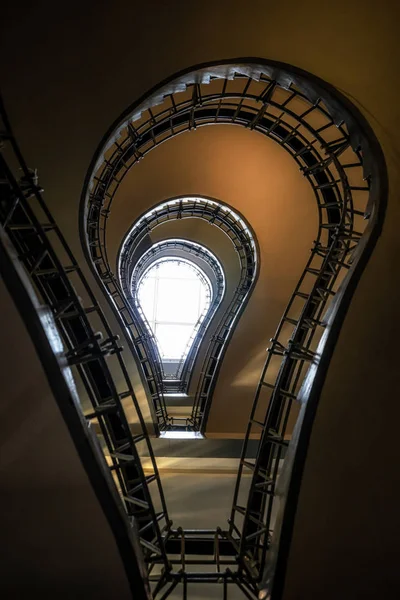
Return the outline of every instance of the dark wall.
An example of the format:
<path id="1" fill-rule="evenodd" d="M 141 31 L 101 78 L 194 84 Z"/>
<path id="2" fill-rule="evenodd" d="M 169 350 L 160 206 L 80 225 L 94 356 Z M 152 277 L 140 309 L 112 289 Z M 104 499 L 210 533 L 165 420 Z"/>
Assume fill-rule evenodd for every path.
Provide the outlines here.
<path id="1" fill-rule="evenodd" d="M 0 526 L 2 545 L 2 557 L 0 563 L 0 596 L 5 599 L 27 599 L 32 597 L 69 599 L 94 597 L 106 600 L 112 597 L 132 598 L 113 535 L 103 514 L 70 437 L 26 330 L 2 281 L 0 281 L 0 302 L 2 309 L 2 325 L 3 345 L 0 378 L 1 394 L 0 415 Z"/>

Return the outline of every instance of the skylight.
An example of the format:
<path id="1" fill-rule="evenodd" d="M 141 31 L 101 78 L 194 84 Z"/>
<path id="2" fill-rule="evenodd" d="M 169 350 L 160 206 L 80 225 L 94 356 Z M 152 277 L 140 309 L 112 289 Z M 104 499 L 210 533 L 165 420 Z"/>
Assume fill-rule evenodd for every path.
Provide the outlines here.
<path id="1" fill-rule="evenodd" d="M 190 261 L 173 257 L 164 257 L 151 265 L 143 275 L 139 282 L 137 293 L 137 302 L 151 330 L 155 337 L 162 360 L 171 361 L 180 361 L 186 357 L 190 349 L 191 344 L 210 306 L 212 293 L 212 288 L 209 280 L 205 273 L 196 265 Z"/>

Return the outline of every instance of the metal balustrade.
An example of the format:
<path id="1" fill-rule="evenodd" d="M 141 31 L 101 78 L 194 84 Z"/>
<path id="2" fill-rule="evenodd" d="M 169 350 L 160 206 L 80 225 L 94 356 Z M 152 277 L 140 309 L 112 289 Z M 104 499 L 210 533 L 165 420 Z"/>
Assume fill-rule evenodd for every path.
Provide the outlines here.
<path id="1" fill-rule="evenodd" d="M 254 234 L 247 223 L 229 207 L 220 202 L 202 197 L 183 197 L 169 200 L 155 207 L 143 215 L 135 222 L 123 241 L 119 254 L 119 277 L 125 294 L 119 301 L 129 308 L 121 313 L 121 318 L 126 321 L 126 315 L 129 309 L 129 318 L 135 321 L 135 328 L 140 329 L 141 323 L 137 318 L 129 300 L 132 271 L 135 260 L 135 251 L 146 236 L 159 225 L 176 219 L 197 218 L 217 227 L 229 237 L 237 253 L 240 264 L 240 278 L 239 283 L 227 307 L 214 330 L 203 361 L 194 399 L 192 414 L 186 424 L 188 429 L 204 432 L 220 365 L 238 318 L 246 303 L 255 284 L 258 273 L 257 245 Z M 196 341 L 198 345 L 202 342 L 199 334 Z M 155 355 L 154 350 L 150 348 L 149 355 Z M 162 371 L 158 366 L 158 372 Z"/>
<path id="2" fill-rule="evenodd" d="M 83 409 L 86 422 L 97 422 L 109 453 L 105 458 L 124 504 L 127 515 L 133 519 L 144 558 L 148 561 L 155 557 L 162 560 L 166 571 L 170 569 L 165 550 L 165 536 L 172 524 L 169 518 L 159 475 L 146 426 L 123 359 L 123 350 L 114 334 L 64 238 L 43 200 L 35 172 L 28 169 L 13 135 L 4 107 L 1 102 L 0 107 L 1 122 L 0 137 L 3 147 L 0 156 L 0 223 L 13 245 L 41 301 L 51 309 L 58 330 L 64 345 L 64 356 L 80 385 L 79 393 L 92 405 L 90 409 Z M 151 460 L 152 475 L 144 475 L 140 456 L 143 443 Z M 127 420 L 125 409 L 134 406 L 137 422 L 133 431 Z M 151 494 L 158 496 L 161 510 L 156 512 Z M 19 168 L 21 177 L 17 179 L 16 168 Z M 157 489 L 149 491 L 152 484 Z"/>
<path id="3" fill-rule="evenodd" d="M 280 74 L 282 81 L 269 75 L 266 65 L 262 69 L 257 65 L 227 65 L 213 67 L 197 72 L 194 84 L 188 75 L 184 83 L 173 81 L 131 110 L 131 115 L 118 125 L 118 137 L 114 136 L 103 157 L 97 156 L 95 172 L 91 172 L 91 177 L 85 200 L 87 247 L 98 274 L 107 288 L 110 270 L 106 247 L 107 220 L 112 209 L 112 201 L 126 173 L 148 152 L 162 142 L 185 130 L 211 124 L 231 124 L 243 126 L 266 135 L 284 147 L 295 159 L 314 189 L 319 211 L 320 231 L 315 235 L 324 239 L 324 228 L 327 234 L 337 221 L 344 192 L 342 178 L 347 176 L 346 172 L 339 173 L 333 156 L 339 157 L 351 148 L 346 128 L 342 125 L 337 126 L 319 97 L 312 102 L 292 83 L 289 87 L 286 79 Z M 226 340 L 242 304 L 246 299 L 246 282 L 236 290 L 236 297 L 207 350 L 207 355 L 197 388 L 191 424 L 194 430 L 205 431 L 212 395 L 226 345 Z M 252 248 L 243 240 L 243 249 L 238 249 L 242 261 L 250 271 L 257 267 L 250 263 L 255 260 L 254 239 Z M 158 375 L 159 382 L 157 386 L 161 396 L 160 370 L 157 366 L 157 358 L 151 350 L 144 353 L 154 365 L 148 376 L 152 382 Z M 163 411 L 159 411 L 160 400 L 155 392 L 151 396 L 156 405 L 156 412 L 159 416 L 158 427 L 165 429 L 166 405 Z M 142 222 L 143 229 L 151 228 L 154 217 L 157 224 L 174 217 L 162 212 Z M 118 298 L 122 320 L 132 322 L 131 316 L 123 298 Z M 361 181 L 355 165 L 362 166 L 356 157 L 349 168 L 357 184 Z M 346 193 L 352 194 L 368 190 L 367 186 L 354 184 Z M 176 208 L 176 218 L 180 218 L 191 208 L 183 204 Z M 109 292 L 114 298 L 117 293 L 114 281 Z M 357 216 L 362 217 L 364 208 L 360 207 Z M 216 225 L 223 229 L 222 221 L 218 219 Z M 122 281 L 126 275 L 122 266 Z M 352 220 L 357 215 L 353 209 Z"/>
<path id="4" fill-rule="evenodd" d="M 278 472 L 288 441 L 285 434 L 291 408 L 297 401 L 310 364 L 317 366 L 321 359 L 317 346 L 329 321 L 328 334 L 334 339 L 340 327 L 340 307 L 351 294 L 357 277 L 367 256 L 365 249 L 369 242 L 371 247 L 381 221 L 386 192 L 386 172 L 381 150 L 368 125 L 349 102 L 328 84 L 297 69 L 275 62 L 242 60 L 208 65 L 187 71 L 161 85 L 128 109 L 109 131 L 92 164 L 83 201 L 87 217 L 86 224 L 82 220 L 82 230 L 89 244 L 88 259 L 96 258 L 106 269 L 108 264 L 105 248 L 107 220 L 115 193 L 128 170 L 157 145 L 181 132 L 212 124 L 226 124 L 242 126 L 268 136 L 290 153 L 314 191 L 319 218 L 319 225 L 308 262 L 271 343 L 248 424 L 233 502 L 229 532 L 240 540 L 238 555 L 239 572 L 250 581 L 260 584 L 271 538 L 272 516 Z M 244 469 L 253 473 L 249 496 L 240 505 Z M 248 460 L 246 453 L 251 435 L 260 439 L 256 460 Z M 213 341 L 222 342 L 231 317 L 227 314 L 219 335 Z M 220 365 L 219 354 L 211 351 L 208 356 L 216 363 L 216 374 Z M 92 200 L 101 204 L 103 212 L 91 212 Z M 245 291 L 238 289 L 236 311 Z M 201 419 L 205 425 L 207 411 L 202 411 Z M 263 598 L 268 594 L 267 588 L 263 588 Z M 197 405 L 202 395 L 201 390 L 197 396 Z"/>
<path id="5" fill-rule="evenodd" d="M 127 323 L 127 340 L 154 382 L 157 407 L 168 418 L 158 381 L 156 358 L 147 356 L 139 330 L 129 334 L 129 313 L 121 286 L 110 269 L 106 246 L 106 225 L 115 193 L 128 170 L 158 144 L 186 130 L 215 123 L 244 126 L 270 137 L 290 153 L 314 191 L 320 222 L 307 263 L 269 347 L 247 427 L 228 528 L 203 531 L 172 529 L 147 431 L 123 361 L 123 351 L 43 201 L 34 174 L 27 169 L 3 112 L 2 140 L 5 147 L 0 163 L 0 220 L 42 301 L 51 307 L 65 347 L 65 357 L 81 383 L 81 394 L 93 406 L 84 416 L 90 421 L 97 421 L 109 451 L 110 466 L 128 515 L 135 518 L 154 598 L 166 599 L 180 583 L 184 599 L 190 596 L 190 585 L 199 582 L 219 584 L 224 600 L 231 584 L 239 587 L 244 597 L 280 599 L 305 454 L 318 399 L 345 313 L 359 279 L 380 232 L 384 216 L 387 188 L 385 164 L 377 139 L 359 112 L 331 86 L 300 70 L 277 63 L 248 60 L 200 67 L 166 82 L 130 108 L 110 130 L 94 158 L 87 177 L 82 204 L 82 237 L 89 261 L 121 323 Z M 235 322 L 256 279 L 255 243 L 245 226 L 243 237 L 235 235 L 232 223 L 213 207 L 208 219 L 225 231 L 238 246 L 244 275 L 230 310 L 223 318 L 213 341 L 224 349 Z M 210 381 L 198 384 L 208 396 L 205 405 L 199 400 L 192 426 L 201 428 L 206 422 L 209 403 L 223 353 L 210 347 L 207 357 L 213 362 Z M 273 523 L 278 477 L 283 461 L 290 462 L 293 475 L 284 491 L 284 527 Z M 292 407 L 301 400 L 307 419 L 299 422 L 299 437 L 292 441 L 288 458 L 287 424 Z M 153 475 L 144 475 L 137 444 L 144 442 L 153 464 Z M 157 214 L 156 219 L 184 218 L 183 203 L 178 203 Z M 136 408 L 138 430 L 131 430 L 125 412 L 127 401 Z M 23 175 L 19 182 L 5 157 L 9 145 Z M 248 457 L 248 440 L 255 437 L 259 442 L 255 460 Z M 162 502 L 162 511 L 157 513 L 154 508 L 152 482 Z M 118 369 L 125 387 L 118 389 L 112 374 Z M 209 210 L 192 200 L 192 212 Z M 251 474 L 249 491 L 244 485 L 244 472 Z M 143 223 L 143 236 L 148 232 L 149 223 Z"/>
<path id="6" fill-rule="evenodd" d="M 225 278 L 221 265 L 214 255 L 206 248 L 189 240 L 173 239 L 168 239 L 151 246 L 129 270 L 121 284 L 128 302 L 132 302 L 133 311 L 139 314 L 141 319 L 146 323 L 145 317 L 136 297 L 136 290 L 142 274 L 155 260 L 161 256 L 174 258 L 185 257 L 199 266 L 204 262 L 210 269 L 213 276 L 214 286 L 214 296 L 209 308 L 187 343 L 186 351 L 177 365 L 173 379 L 166 382 L 166 391 L 181 393 L 187 393 L 193 367 L 199 347 L 207 328 L 220 304 L 225 291 Z M 153 335 L 149 341 L 157 346 Z M 158 355 L 158 362 L 162 362 Z"/>

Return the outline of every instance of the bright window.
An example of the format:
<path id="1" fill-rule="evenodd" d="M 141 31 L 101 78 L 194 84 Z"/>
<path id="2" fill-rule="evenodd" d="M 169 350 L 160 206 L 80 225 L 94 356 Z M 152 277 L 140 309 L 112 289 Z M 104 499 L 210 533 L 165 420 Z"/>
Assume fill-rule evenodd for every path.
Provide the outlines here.
<path id="1" fill-rule="evenodd" d="M 169 257 L 160 259 L 151 265 L 144 274 L 139 282 L 137 294 L 137 302 L 155 336 L 162 360 L 179 360 L 186 357 L 194 337 L 210 306 L 212 291 L 210 281 L 204 272 L 191 261 Z"/>

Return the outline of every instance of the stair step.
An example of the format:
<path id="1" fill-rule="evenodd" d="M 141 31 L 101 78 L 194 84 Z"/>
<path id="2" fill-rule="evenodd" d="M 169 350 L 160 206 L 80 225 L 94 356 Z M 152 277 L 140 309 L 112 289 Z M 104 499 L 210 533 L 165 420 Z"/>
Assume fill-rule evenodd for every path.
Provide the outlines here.
<path id="1" fill-rule="evenodd" d="M 149 509 L 149 504 L 147 501 L 137 498 L 132 497 L 127 495 L 122 495 L 123 499 L 127 502 L 136 506 L 138 506 L 147 510 Z"/>
<path id="2" fill-rule="evenodd" d="M 88 420 L 94 419 L 100 416 L 106 414 L 110 414 L 108 413 L 113 412 L 118 408 L 116 403 L 114 402 L 110 402 L 112 403 L 107 403 L 100 405 L 99 406 L 95 408 L 93 412 L 85 415 L 85 418 Z"/>

